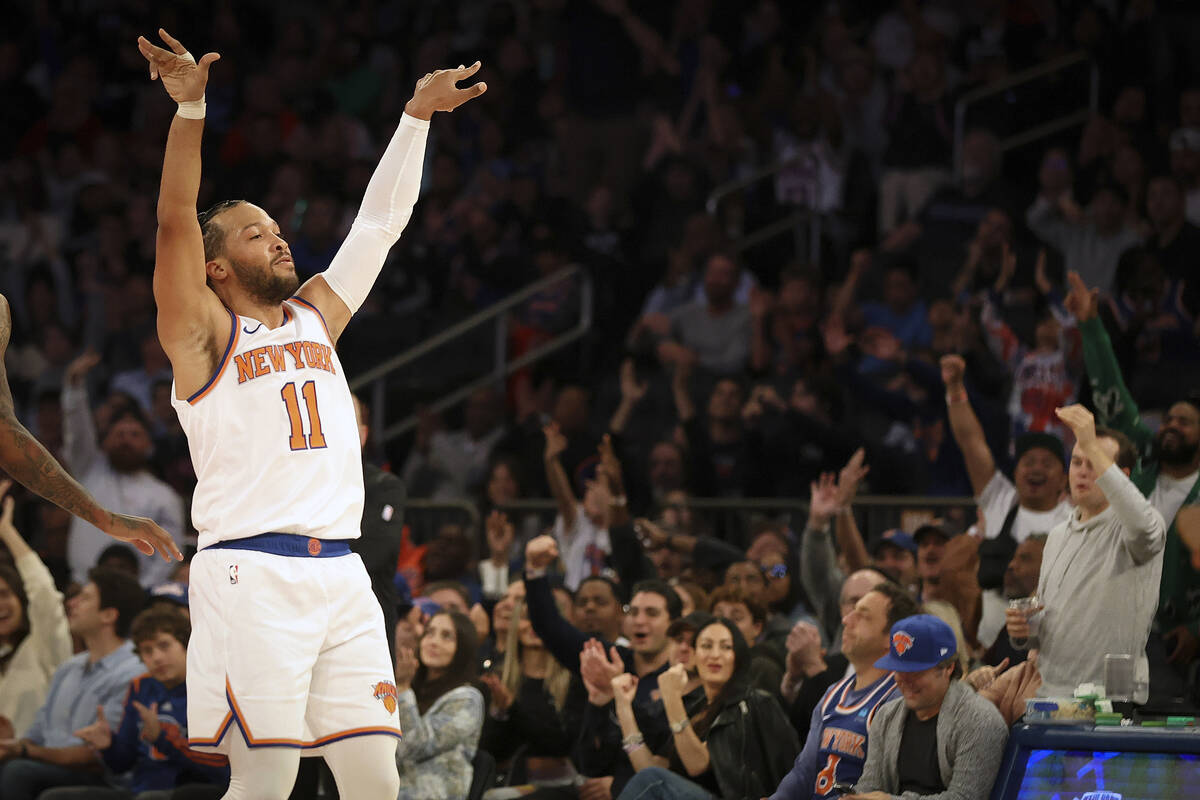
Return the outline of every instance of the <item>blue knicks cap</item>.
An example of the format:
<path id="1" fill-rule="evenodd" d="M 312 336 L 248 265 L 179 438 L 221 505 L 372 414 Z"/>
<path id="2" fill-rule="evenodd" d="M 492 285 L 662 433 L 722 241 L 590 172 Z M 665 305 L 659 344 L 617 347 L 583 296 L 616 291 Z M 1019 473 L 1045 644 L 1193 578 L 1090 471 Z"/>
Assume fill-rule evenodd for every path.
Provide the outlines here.
<path id="1" fill-rule="evenodd" d="M 901 619 L 891 627 L 889 653 L 874 663 L 877 668 L 900 672 L 919 672 L 934 667 L 956 654 L 957 642 L 954 632 L 947 623 L 932 615 L 922 614 Z"/>
<path id="2" fill-rule="evenodd" d="M 151 600 L 167 600 L 175 603 L 185 608 L 189 606 L 188 584 L 180 582 L 167 582 L 154 587 L 151 591 Z"/>
<path id="3" fill-rule="evenodd" d="M 879 550 L 885 545 L 891 545 L 914 554 L 918 552 L 918 547 L 912 536 L 900 529 L 894 528 L 883 532 L 877 540 L 872 544 L 871 553 L 873 556 L 878 554 Z"/>

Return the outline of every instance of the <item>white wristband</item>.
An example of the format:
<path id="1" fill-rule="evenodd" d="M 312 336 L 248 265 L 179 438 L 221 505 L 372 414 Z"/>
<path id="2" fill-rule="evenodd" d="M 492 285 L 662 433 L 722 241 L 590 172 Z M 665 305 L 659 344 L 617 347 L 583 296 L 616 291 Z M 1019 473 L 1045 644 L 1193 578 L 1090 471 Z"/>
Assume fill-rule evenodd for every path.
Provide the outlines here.
<path id="1" fill-rule="evenodd" d="M 178 104 L 177 116 L 187 119 L 204 119 L 206 115 L 206 102 L 204 96 L 201 99 L 193 101 L 185 101 Z"/>

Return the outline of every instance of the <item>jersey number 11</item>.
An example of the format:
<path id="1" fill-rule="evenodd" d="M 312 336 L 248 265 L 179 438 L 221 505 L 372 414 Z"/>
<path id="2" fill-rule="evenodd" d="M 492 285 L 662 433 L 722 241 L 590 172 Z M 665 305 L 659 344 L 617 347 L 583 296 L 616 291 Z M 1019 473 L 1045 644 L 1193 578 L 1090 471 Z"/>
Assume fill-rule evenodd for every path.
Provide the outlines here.
<path id="1" fill-rule="evenodd" d="M 304 423 L 295 383 L 289 382 L 281 389 L 281 395 L 288 414 L 290 425 L 289 446 L 292 451 L 311 449 L 321 449 L 326 447 L 326 441 L 322 429 L 317 402 L 315 381 L 308 381 L 302 385 L 300 392 L 305 404 L 310 424 L 310 434 L 306 437 L 304 430 Z"/>

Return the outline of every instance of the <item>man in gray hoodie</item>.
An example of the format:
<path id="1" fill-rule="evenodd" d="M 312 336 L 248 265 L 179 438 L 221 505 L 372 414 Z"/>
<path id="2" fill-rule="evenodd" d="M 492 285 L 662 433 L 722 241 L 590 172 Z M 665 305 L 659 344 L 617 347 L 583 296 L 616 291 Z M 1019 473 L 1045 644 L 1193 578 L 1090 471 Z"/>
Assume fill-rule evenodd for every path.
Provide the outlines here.
<path id="1" fill-rule="evenodd" d="M 1133 701 L 1146 702 L 1149 672 L 1145 649 L 1157 605 L 1166 529 L 1162 516 L 1128 477 L 1138 458 L 1132 442 L 1120 432 L 1096 427 L 1092 413 L 1078 404 L 1057 410 L 1058 417 L 1073 430 L 1076 440 L 1069 468 L 1069 487 L 1076 509 L 1070 518 L 1049 531 L 1038 582 L 1040 628 L 1036 634 L 1045 696 L 1071 696 L 1079 682 L 1104 683 L 1104 656 L 1109 653 L 1133 655 L 1135 665 Z M 1007 613 L 1007 629 L 1015 646 L 1031 646 L 1027 613 L 1010 609 Z"/>

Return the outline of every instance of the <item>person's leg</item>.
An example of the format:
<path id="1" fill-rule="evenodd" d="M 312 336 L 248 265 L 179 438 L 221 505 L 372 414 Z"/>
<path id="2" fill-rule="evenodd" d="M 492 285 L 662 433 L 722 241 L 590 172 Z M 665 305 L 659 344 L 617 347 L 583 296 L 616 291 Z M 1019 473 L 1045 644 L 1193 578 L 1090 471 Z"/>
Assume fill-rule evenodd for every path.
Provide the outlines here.
<path id="1" fill-rule="evenodd" d="M 397 739 L 386 735 L 373 735 L 346 739 L 324 746 L 324 758 L 334 776 L 340 797 L 367 800 L 395 800 L 400 790 L 400 780 L 396 762 Z"/>
<path id="2" fill-rule="evenodd" d="M 228 790 L 221 800 L 287 800 L 295 782 L 300 756 L 300 749 L 287 747 L 268 747 L 250 748 L 239 733 L 231 733 L 229 758 L 231 771 L 231 778 Z"/>
<path id="3" fill-rule="evenodd" d="M 35 800 L 47 789 L 66 786 L 98 786 L 101 782 L 100 776 L 81 771 L 26 759 L 15 759 L 0 766 L 0 797 L 4 800 Z"/>
<path id="4" fill-rule="evenodd" d="M 637 772 L 626 785 L 619 796 L 618 800 L 713 800 L 712 794 L 703 788 L 684 777 L 662 767 L 650 767 Z"/>

